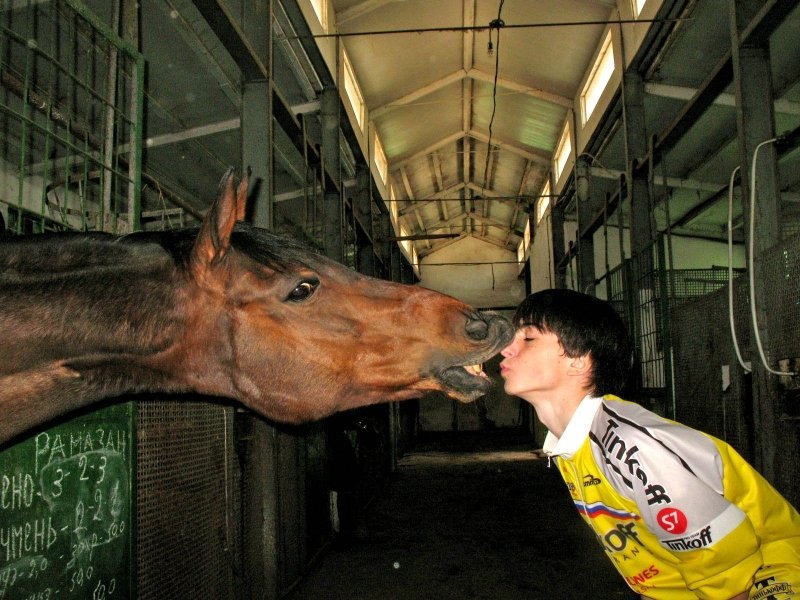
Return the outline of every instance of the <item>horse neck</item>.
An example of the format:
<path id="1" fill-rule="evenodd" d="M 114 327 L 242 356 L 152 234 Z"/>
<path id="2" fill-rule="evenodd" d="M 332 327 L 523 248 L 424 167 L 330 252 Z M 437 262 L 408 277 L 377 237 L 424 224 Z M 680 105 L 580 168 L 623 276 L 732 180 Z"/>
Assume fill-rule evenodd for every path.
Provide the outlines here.
<path id="1" fill-rule="evenodd" d="M 70 242 L 59 252 L 43 244 L 17 244 L 0 249 L 0 339 L 4 340 L 4 353 L 11 355 L 0 366 L 0 373 L 20 372 L 45 363 L 96 354 L 148 355 L 169 344 L 174 325 L 176 267 L 168 254 L 155 245 L 140 246 L 93 240 Z M 28 252 L 28 256 L 20 256 L 19 252 Z"/>

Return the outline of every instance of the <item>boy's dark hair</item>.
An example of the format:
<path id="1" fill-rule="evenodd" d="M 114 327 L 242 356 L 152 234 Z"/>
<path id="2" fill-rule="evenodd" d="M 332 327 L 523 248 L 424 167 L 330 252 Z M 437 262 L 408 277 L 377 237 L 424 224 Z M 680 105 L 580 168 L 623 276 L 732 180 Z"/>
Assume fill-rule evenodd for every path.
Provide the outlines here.
<path id="1" fill-rule="evenodd" d="M 567 289 L 549 289 L 529 295 L 517 309 L 514 319 L 516 327 L 533 326 L 542 331 L 555 334 L 568 357 L 591 356 L 593 365 L 591 375 L 592 391 L 597 396 L 609 393 L 619 394 L 626 383 L 632 364 L 632 345 L 626 328 L 621 318 L 609 303 L 592 296 Z"/>

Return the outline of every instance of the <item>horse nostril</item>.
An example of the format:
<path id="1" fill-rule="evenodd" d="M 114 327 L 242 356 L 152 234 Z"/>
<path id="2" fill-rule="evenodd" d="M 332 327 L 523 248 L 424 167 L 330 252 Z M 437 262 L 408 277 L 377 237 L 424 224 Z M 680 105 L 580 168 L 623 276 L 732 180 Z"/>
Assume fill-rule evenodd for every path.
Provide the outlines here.
<path id="1" fill-rule="evenodd" d="M 466 332 L 471 339 L 478 340 L 485 340 L 489 331 L 489 325 L 483 318 L 478 315 L 476 315 L 468 319 L 466 326 Z"/>

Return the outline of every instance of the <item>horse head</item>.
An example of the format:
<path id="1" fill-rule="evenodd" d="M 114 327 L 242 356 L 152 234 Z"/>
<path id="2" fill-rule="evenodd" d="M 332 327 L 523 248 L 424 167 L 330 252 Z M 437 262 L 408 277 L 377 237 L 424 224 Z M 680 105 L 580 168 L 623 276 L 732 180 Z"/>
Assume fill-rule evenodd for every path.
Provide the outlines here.
<path id="1" fill-rule="evenodd" d="M 136 392 L 191 392 L 228 397 L 275 421 L 300 423 L 359 406 L 418 397 L 428 391 L 439 390 L 466 402 L 488 391 L 490 381 L 465 366 L 485 362 L 511 340 L 514 328 L 501 316 L 476 311 L 454 298 L 418 287 L 393 283 L 361 275 L 308 249 L 293 240 L 243 223 L 248 187 L 246 175 L 237 185 L 230 170 L 198 231 L 144 232 L 127 236 L 79 235 L 51 238 L 30 237 L 0 245 L 0 339 L 4 340 L 4 358 L 0 367 L 0 443 L 71 410 L 108 398 Z"/>
<path id="2" fill-rule="evenodd" d="M 247 191 L 247 176 L 235 187 L 233 175 L 229 172 L 192 248 L 187 271 L 187 297 L 191 297 L 196 324 L 187 331 L 185 351 L 181 359 L 196 388 L 237 398 L 258 413 L 282 422 L 302 422 L 363 405 L 418 397 L 434 389 L 466 402 L 486 393 L 492 383 L 483 375 L 464 367 L 484 362 L 507 344 L 514 331 L 507 320 L 496 314 L 479 312 L 451 297 L 416 286 L 404 285 L 365 276 L 308 250 L 293 241 L 237 221 L 244 215 Z M 210 343 L 214 345 L 226 372 L 214 374 L 214 381 L 205 381 Z M 216 328 L 206 327 L 210 315 L 215 315 Z"/>

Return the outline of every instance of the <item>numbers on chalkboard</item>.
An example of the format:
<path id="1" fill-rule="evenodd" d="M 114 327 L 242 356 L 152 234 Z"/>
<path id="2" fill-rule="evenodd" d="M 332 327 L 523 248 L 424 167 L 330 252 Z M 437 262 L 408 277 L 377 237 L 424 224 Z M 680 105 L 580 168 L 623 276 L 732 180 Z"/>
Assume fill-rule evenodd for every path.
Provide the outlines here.
<path id="1" fill-rule="evenodd" d="M 31 559 L 29 563 L 29 570 L 27 575 L 29 579 L 38 579 L 39 574 L 47 570 L 48 562 L 45 556 L 38 556 Z"/>
<path id="2" fill-rule="evenodd" d="M 90 479 L 86 473 L 89 460 L 85 454 L 81 454 L 79 458 L 79 466 L 81 469 L 81 473 L 79 479 L 82 481 L 87 481 Z"/>
<path id="3" fill-rule="evenodd" d="M 112 578 L 107 585 L 101 580 L 99 580 L 93 592 L 92 596 L 93 600 L 105 600 L 109 596 L 113 595 L 116 589 L 116 579 Z"/>
<path id="4" fill-rule="evenodd" d="M 74 591 L 90 581 L 93 574 L 93 566 L 89 566 L 84 569 L 82 567 L 77 569 L 71 574 L 69 588 L 70 592 Z"/>
<path id="5" fill-rule="evenodd" d="M 75 526 L 73 532 L 80 537 L 81 537 L 86 528 L 84 527 L 83 522 L 84 517 L 85 513 L 85 509 L 83 501 L 78 501 L 75 508 Z"/>
<path id="6" fill-rule="evenodd" d="M 105 455 L 101 455 L 100 460 L 100 464 L 98 468 L 100 475 L 96 482 L 97 484 L 101 484 L 105 479 L 105 475 L 107 462 L 107 458 Z"/>
<path id="7" fill-rule="evenodd" d="M 113 600 L 130 597 L 130 535 L 131 503 L 129 481 L 135 470 L 132 463 L 130 431 L 135 428 L 130 407 L 109 407 L 109 424 L 94 426 L 75 421 L 42 433 L 0 452 L 0 600 Z"/>
<path id="8" fill-rule="evenodd" d="M 94 496 L 95 506 L 95 510 L 93 518 L 93 521 L 103 521 L 102 513 L 103 499 L 102 491 L 100 488 L 96 488 Z"/>
<path id="9" fill-rule="evenodd" d="M 56 468 L 55 472 L 56 476 L 53 481 L 53 490 L 50 494 L 52 498 L 60 497 L 63 491 L 63 481 L 64 477 L 68 474 L 64 470 L 60 468 Z"/>

